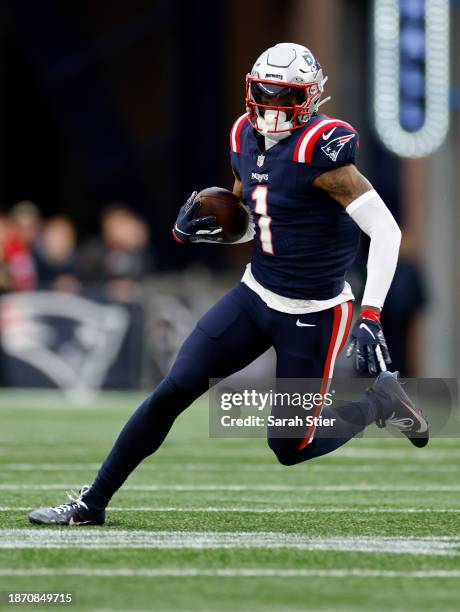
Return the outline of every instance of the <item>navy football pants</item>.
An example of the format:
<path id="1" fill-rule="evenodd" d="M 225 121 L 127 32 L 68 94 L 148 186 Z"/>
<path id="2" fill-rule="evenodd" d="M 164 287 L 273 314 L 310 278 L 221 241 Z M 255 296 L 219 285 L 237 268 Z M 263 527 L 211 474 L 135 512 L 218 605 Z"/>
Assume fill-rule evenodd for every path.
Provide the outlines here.
<path id="1" fill-rule="evenodd" d="M 326 390 L 327 381 L 332 375 L 336 358 L 347 338 L 352 316 L 351 302 L 323 311 L 299 316 L 271 310 L 246 284 L 240 283 L 207 312 L 183 345 L 168 375 L 132 416 L 122 431 L 114 447 L 101 468 L 89 495 L 89 502 L 100 507 L 105 506 L 133 469 L 146 457 L 156 451 L 165 438 L 177 416 L 208 389 L 210 378 L 224 378 L 248 365 L 271 346 L 275 348 L 277 360 L 276 378 L 315 378 L 323 380 L 322 393 Z M 349 440 L 375 419 L 373 408 L 366 398 L 337 408 L 323 408 L 321 416 L 336 418 L 333 437 L 321 437 L 321 427 L 305 431 L 300 438 L 269 438 L 269 445 L 281 463 L 291 465 L 331 452 Z M 322 411 L 318 408 L 315 415 Z"/>

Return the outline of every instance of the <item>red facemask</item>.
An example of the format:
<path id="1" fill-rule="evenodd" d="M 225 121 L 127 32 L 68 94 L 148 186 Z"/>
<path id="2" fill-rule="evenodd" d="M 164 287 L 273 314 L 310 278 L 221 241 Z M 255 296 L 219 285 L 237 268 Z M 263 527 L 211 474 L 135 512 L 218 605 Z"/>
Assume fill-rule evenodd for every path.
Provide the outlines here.
<path id="1" fill-rule="evenodd" d="M 311 118 L 312 113 L 310 109 L 314 101 L 321 93 L 319 85 L 315 82 L 305 84 L 287 83 L 265 79 L 261 79 L 248 75 L 246 79 L 246 107 L 249 114 L 249 121 L 255 129 L 260 130 L 258 119 L 263 118 L 266 110 L 276 111 L 276 116 L 273 121 L 273 112 L 271 115 L 270 128 L 266 133 L 277 133 L 288 132 L 301 127 Z"/>

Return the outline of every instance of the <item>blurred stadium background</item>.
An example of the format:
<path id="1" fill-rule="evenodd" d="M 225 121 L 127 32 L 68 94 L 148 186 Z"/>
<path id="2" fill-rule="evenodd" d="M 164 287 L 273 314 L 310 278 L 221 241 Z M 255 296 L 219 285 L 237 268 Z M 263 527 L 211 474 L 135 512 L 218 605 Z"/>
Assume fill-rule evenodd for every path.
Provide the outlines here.
<path id="1" fill-rule="evenodd" d="M 244 110 L 244 77 L 259 52 L 279 40 L 294 40 L 308 45 L 319 58 L 329 76 L 327 114 L 346 119 L 358 128 L 361 138 L 359 166 L 379 191 L 405 230 L 399 269 L 385 311 L 385 327 L 397 369 L 410 376 L 457 376 L 460 366 L 458 312 L 460 308 L 457 229 L 459 225 L 460 165 L 460 66 L 453 59 L 459 57 L 460 2 L 443 0 L 319 0 L 253 1 L 250 7 L 242 0 L 215 3 L 142 0 L 130 2 L 72 2 L 16 0 L 1 3 L 0 140 L 0 256 L 2 385 L 18 387 L 58 387 L 69 390 L 152 387 L 166 371 L 176 350 L 200 314 L 237 279 L 250 251 L 244 247 L 180 247 L 171 240 L 170 230 L 179 206 L 192 190 L 214 185 L 231 186 L 227 136 L 233 120 Z M 353 270 L 353 282 L 358 296 L 365 277 L 366 240 Z"/>

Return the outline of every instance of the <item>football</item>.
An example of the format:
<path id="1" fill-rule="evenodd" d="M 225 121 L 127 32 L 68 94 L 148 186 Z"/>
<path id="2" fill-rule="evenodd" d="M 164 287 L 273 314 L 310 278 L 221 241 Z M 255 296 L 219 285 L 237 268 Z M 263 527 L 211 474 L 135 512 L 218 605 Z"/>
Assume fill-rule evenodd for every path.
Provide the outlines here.
<path id="1" fill-rule="evenodd" d="M 201 191 L 196 197 L 201 203 L 201 205 L 197 212 L 196 216 L 216 215 L 216 224 L 223 228 L 222 236 L 224 241 L 230 243 L 238 241 L 245 233 L 248 227 L 250 221 L 250 217 L 244 205 L 235 194 L 226 189 L 218 187 L 211 187 Z"/>

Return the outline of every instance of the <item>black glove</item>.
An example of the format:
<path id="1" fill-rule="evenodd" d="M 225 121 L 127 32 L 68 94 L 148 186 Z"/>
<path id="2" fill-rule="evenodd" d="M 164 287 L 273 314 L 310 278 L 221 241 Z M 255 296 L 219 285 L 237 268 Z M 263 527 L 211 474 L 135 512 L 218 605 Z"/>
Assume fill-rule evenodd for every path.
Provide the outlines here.
<path id="1" fill-rule="evenodd" d="M 172 231 L 175 240 L 180 243 L 217 242 L 222 242 L 222 227 L 216 226 L 216 217 L 212 215 L 197 217 L 195 215 L 201 205 L 200 201 L 196 199 L 197 192 L 195 190 L 188 199 L 186 203 L 181 207 L 174 227 Z"/>
<path id="2" fill-rule="evenodd" d="M 391 360 L 386 342 L 380 321 L 380 313 L 376 311 L 368 309 L 361 310 L 360 316 L 353 326 L 351 333 L 351 340 L 348 346 L 346 356 L 350 357 L 355 353 L 355 367 L 358 372 L 363 373 L 367 370 L 370 374 L 375 376 L 381 371 L 386 371 L 387 365 L 391 364 Z"/>

